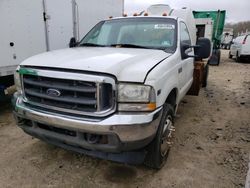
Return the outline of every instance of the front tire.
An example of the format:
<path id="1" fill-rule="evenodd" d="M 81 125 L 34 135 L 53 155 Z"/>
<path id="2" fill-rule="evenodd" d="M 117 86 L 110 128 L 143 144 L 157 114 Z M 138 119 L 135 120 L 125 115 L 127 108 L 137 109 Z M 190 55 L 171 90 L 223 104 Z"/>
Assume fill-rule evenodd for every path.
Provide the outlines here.
<path id="1" fill-rule="evenodd" d="M 152 168 L 158 169 L 162 168 L 165 163 L 169 153 L 170 148 L 172 143 L 171 142 L 174 130 L 174 125 L 173 127 L 174 119 L 174 109 L 172 105 L 167 103 L 163 105 L 163 110 L 161 120 L 158 129 L 157 133 L 154 139 L 149 145 L 147 149 L 148 152 L 145 159 L 144 164 Z"/>
<path id="2" fill-rule="evenodd" d="M 229 50 L 229 56 L 228 54 L 229 59 L 232 59 L 233 56 L 231 54 Z"/>

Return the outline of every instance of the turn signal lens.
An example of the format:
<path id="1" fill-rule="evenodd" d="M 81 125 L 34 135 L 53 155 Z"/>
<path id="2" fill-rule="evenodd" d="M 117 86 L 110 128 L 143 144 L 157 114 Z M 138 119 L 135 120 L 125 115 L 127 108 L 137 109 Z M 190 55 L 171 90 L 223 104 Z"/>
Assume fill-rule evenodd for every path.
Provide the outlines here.
<path id="1" fill-rule="evenodd" d="M 142 103 L 119 103 L 118 106 L 118 111 L 123 112 L 121 111 L 126 112 L 124 111 L 129 112 L 147 112 L 154 111 L 156 108 L 156 104 L 154 103 L 150 103 L 146 104 Z"/>
<path id="2" fill-rule="evenodd" d="M 155 110 L 156 108 L 156 103 L 149 103 L 148 105 L 147 103 L 147 108 L 151 111 Z"/>

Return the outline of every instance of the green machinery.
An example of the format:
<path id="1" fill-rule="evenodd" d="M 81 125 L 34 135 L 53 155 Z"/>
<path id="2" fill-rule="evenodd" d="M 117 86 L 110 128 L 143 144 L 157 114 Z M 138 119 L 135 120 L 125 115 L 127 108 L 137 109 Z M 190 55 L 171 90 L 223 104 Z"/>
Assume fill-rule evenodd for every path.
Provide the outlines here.
<path id="1" fill-rule="evenodd" d="M 226 12 L 225 10 L 219 10 L 217 11 L 193 11 L 193 16 L 194 14 L 195 19 L 200 18 L 211 18 L 213 21 L 212 40 L 213 46 L 212 54 L 209 60 L 209 64 L 212 65 L 219 65 L 220 61 L 220 57 L 221 51 L 220 53 L 221 39 L 224 27 L 225 22 Z"/>

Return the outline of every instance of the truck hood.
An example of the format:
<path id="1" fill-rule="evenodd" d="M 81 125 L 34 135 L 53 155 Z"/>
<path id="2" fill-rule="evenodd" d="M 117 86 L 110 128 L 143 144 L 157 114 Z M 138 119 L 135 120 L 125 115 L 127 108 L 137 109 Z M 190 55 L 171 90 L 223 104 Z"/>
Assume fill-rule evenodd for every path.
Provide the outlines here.
<path id="1" fill-rule="evenodd" d="M 26 66 L 59 68 L 97 72 L 102 73 L 106 73 L 114 75 L 119 81 L 138 82 L 143 82 L 148 72 L 158 63 L 172 54 L 170 54 L 160 50 L 145 49 L 125 48 L 99 47 L 80 47 L 78 48 L 72 48 L 48 52 L 34 56 L 28 59 L 21 63 L 21 66 Z"/>

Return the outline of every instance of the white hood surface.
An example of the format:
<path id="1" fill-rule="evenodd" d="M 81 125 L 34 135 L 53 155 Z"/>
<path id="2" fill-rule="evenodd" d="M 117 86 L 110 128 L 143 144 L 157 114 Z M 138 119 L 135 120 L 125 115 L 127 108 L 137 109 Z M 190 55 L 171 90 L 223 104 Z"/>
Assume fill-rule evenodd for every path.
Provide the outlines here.
<path id="1" fill-rule="evenodd" d="M 143 49 L 129 48 L 95 47 L 79 47 L 77 48 L 72 48 L 48 52 L 34 56 L 28 59 L 21 63 L 21 65 L 26 66 L 31 66 L 61 68 L 75 70 L 94 71 L 92 72 L 106 73 L 114 75 L 119 81 L 136 82 L 143 82 L 149 70 L 165 58 L 172 55 L 161 50 Z"/>

